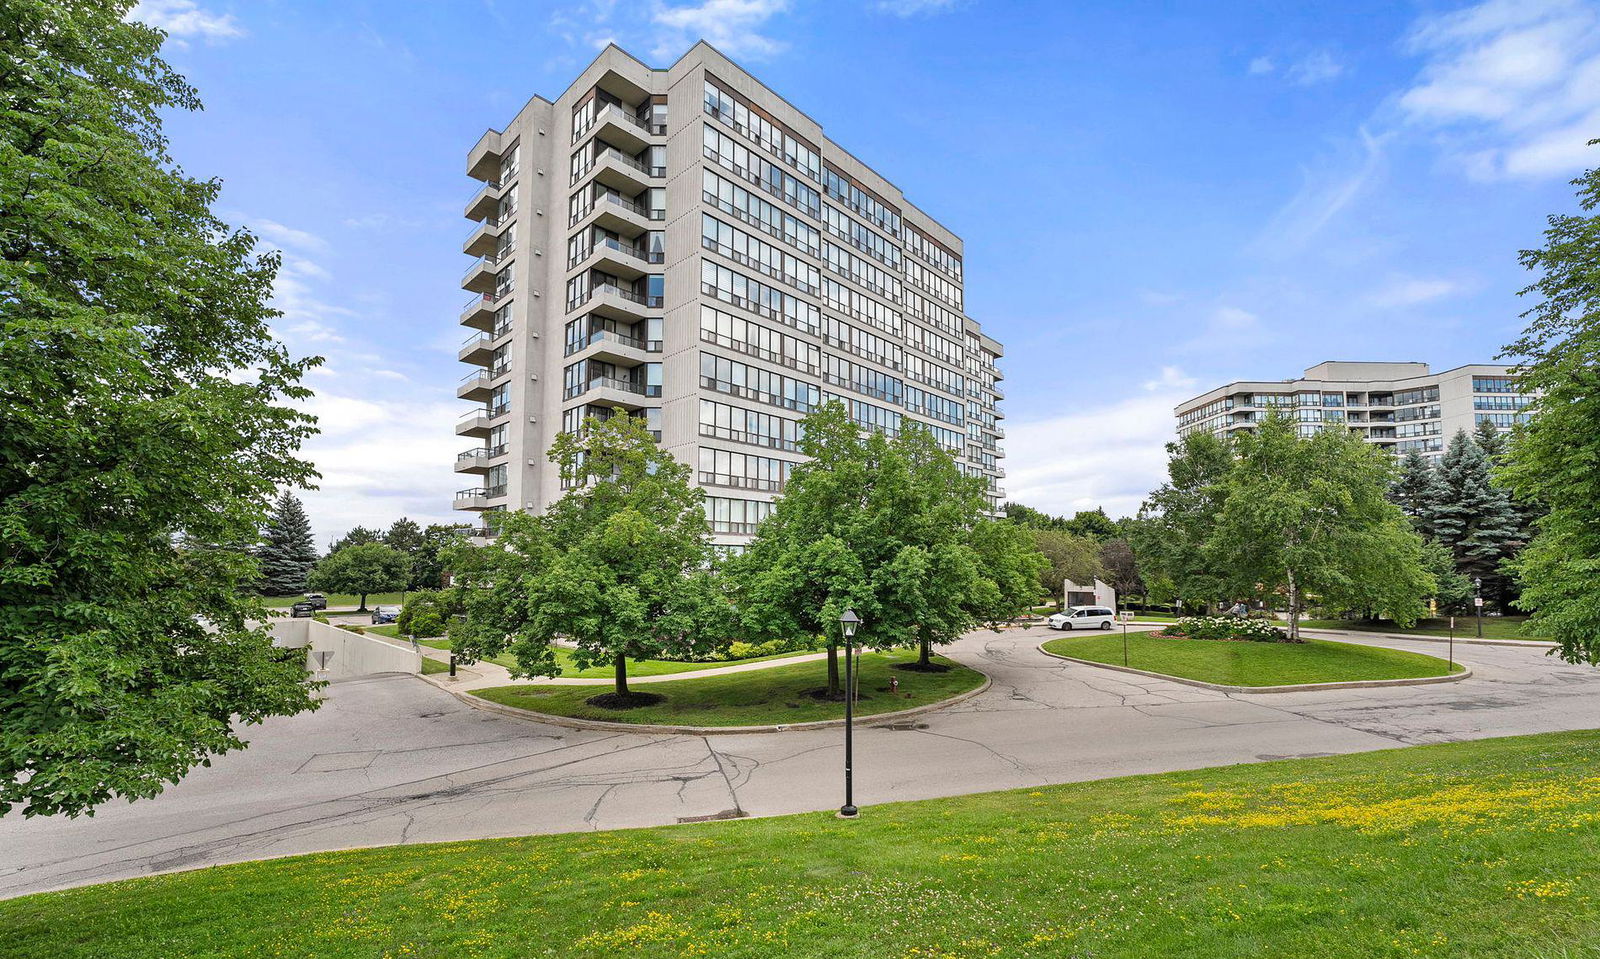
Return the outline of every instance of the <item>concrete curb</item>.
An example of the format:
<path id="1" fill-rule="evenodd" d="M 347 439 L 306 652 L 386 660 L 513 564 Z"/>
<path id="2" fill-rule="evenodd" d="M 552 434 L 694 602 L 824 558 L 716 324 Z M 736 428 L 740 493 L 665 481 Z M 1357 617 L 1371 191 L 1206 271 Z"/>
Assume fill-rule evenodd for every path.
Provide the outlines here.
<path id="1" fill-rule="evenodd" d="M 843 727 L 844 719 L 760 726 L 711 727 L 623 723 L 590 720 L 552 715 L 493 702 L 437 681 L 435 676 L 425 677 L 419 674 L 415 677 L 442 689 L 472 707 L 526 721 L 575 729 L 615 732 L 630 732 L 653 735 L 691 735 L 758 734 Z M 912 717 L 948 707 L 976 697 L 989 689 L 993 682 L 987 674 L 983 674 L 983 681 L 978 687 L 937 702 L 894 712 L 872 714 L 856 719 L 857 723 L 875 726 L 891 721 Z"/>
<path id="2" fill-rule="evenodd" d="M 1191 686 L 1230 693 L 1259 694 L 1399 686 L 1411 686 L 1458 682 L 1471 677 L 1474 672 L 1463 664 L 1462 672 L 1444 676 L 1403 679 L 1316 683 L 1272 686 L 1241 686 L 1217 684 L 1128 667 L 1109 664 L 1066 656 L 1046 650 L 1041 642 L 1039 651 L 1053 658 L 1109 670 L 1165 680 Z"/>
<path id="3" fill-rule="evenodd" d="M 1357 638 L 1377 640 L 1403 640 L 1449 644 L 1450 638 L 1429 635 L 1376 633 L 1347 630 L 1317 629 L 1302 628 L 1301 633 L 1314 634 L 1338 638 Z M 1560 648 L 1558 643 L 1533 640 L 1479 639 L 1475 637 L 1458 637 L 1453 640 L 1455 644 L 1546 649 Z"/>

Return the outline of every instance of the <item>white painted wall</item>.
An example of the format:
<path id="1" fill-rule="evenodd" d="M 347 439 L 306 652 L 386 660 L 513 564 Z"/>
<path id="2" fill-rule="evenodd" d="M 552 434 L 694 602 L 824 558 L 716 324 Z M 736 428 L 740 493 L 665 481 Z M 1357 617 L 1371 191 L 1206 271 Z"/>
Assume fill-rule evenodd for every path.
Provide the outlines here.
<path id="1" fill-rule="evenodd" d="M 382 673 L 403 673 L 418 674 L 421 670 L 421 655 L 411 649 L 389 643 L 379 638 L 365 636 L 307 618 L 282 618 L 274 621 L 269 628 L 276 646 L 287 648 L 305 648 L 307 669 L 319 679 L 335 681 Z M 318 670 L 314 653 L 321 651 L 331 652 L 326 670 Z"/>

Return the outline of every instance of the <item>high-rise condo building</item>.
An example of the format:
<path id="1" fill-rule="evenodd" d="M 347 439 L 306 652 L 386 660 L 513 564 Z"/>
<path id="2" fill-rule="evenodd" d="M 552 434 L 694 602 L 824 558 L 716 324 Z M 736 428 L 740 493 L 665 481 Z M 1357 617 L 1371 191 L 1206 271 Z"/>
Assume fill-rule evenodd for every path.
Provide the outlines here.
<path id="1" fill-rule="evenodd" d="M 1522 411 L 1531 398 L 1518 391 L 1506 365 L 1473 364 L 1434 374 L 1425 362 L 1323 362 L 1290 380 L 1233 382 L 1202 394 L 1176 407 L 1179 436 L 1206 431 L 1222 436 L 1251 429 L 1274 409 L 1282 409 L 1298 423 L 1302 436 L 1332 424 L 1351 428 L 1366 440 L 1401 455 L 1414 450 L 1435 461 L 1458 430 L 1472 431 L 1484 420 L 1506 430 L 1527 416 Z"/>
<path id="2" fill-rule="evenodd" d="M 702 41 L 668 69 L 653 69 L 612 45 L 554 103 L 535 96 L 503 130 L 486 132 L 468 154 L 467 173 L 481 184 L 465 209 L 473 224 L 463 251 L 476 257 L 461 284 L 473 294 L 460 319 L 472 331 L 458 355 L 470 368 L 456 394 L 476 404 L 455 430 L 472 441 L 454 467 L 475 481 L 455 496 L 458 510 L 541 510 L 562 493 L 560 474 L 545 457 L 556 435 L 619 408 L 644 418 L 667 450 L 691 466 L 704 490 L 715 543 L 737 549 L 770 511 L 797 461 L 798 420 L 828 400 L 839 400 L 862 427 L 893 433 L 908 421 L 926 425 L 967 471 L 986 477 L 994 509 L 1002 500 L 999 345 L 965 314 L 962 240 L 911 204 L 892 183 L 824 136 L 821 126 Z"/>

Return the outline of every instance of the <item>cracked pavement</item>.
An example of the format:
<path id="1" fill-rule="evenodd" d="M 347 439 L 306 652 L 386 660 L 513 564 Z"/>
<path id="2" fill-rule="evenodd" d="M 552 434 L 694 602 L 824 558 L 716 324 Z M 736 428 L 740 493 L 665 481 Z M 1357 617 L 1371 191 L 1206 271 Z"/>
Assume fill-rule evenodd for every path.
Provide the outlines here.
<path id="1" fill-rule="evenodd" d="M 344 848 L 669 824 L 688 820 L 770 815 L 832 808 L 842 801 L 842 735 L 839 729 L 705 736 L 572 730 L 478 710 L 411 676 L 381 676 L 333 684 L 317 712 L 245 729 L 251 748 L 218 758 L 154 800 L 107 805 L 92 818 L 0 819 L 0 898 L 175 869 Z M 1564 664 L 1540 648 L 1456 645 L 1457 657 L 1474 669 L 1475 677 L 1454 684 L 1274 694 L 1230 694 L 1053 659 L 1035 649 L 1052 632 L 1038 629 L 971 633 L 946 653 L 993 678 L 987 692 L 954 706 L 901 721 L 861 721 L 856 734 L 856 799 L 862 805 L 1136 774 L 1515 734 L 1600 727 L 1600 670 Z M 1359 641 L 1441 655 L 1440 644 L 1396 639 Z"/>

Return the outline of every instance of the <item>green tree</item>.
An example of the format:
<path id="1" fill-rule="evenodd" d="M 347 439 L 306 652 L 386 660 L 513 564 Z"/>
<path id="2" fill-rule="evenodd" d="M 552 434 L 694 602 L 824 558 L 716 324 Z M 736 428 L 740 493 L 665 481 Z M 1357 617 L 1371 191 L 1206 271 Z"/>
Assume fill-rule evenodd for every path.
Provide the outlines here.
<path id="1" fill-rule="evenodd" d="M 396 621 L 400 634 L 420 637 L 433 637 L 444 636 L 454 616 L 461 611 L 462 603 L 461 589 L 422 590 L 409 594 Z"/>
<path id="2" fill-rule="evenodd" d="M 933 668 L 930 651 L 982 623 L 1017 615 L 1032 597 L 1039 562 L 1018 530 L 1001 530 L 983 519 L 986 508 L 982 479 L 965 475 L 928 431 L 908 423 L 893 440 L 878 432 L 863 432 L 836 401 L 808 415 L 800 448 L 811 460 L 796 468 L 771 516 L 761 526 L 747 552 L 729 565 L 736 578 L 742 624 L 751 632 L 771 638 L 823 635 L 828 655 L 828 696 L 841 696 L 838 674 L 839 615 L 854 608 L 864 621 L 857 637 L 861 646 L 877 648 L 917 646 L 920 668 Z"/>
<path id="3" fill-rule="evenodd" d="M 1020 503 L 1006 502 L 1002 508 L 1004 518 L 1011 523 L 1030 529 L 1047 530 L 1062 530 L 1068 521 L 1061 517 L 1051 515 Z"/>
<path id="4" fill-rule="evenodd" d="M 1061 527 L 1067 532 L 1097 540 L 1104 540 L 1114 538 L 1120 535 L 1119 526 L 1105 514 L 1103 509 L 1098 508 L 1094 510 L 1079 511 Z"/>
<path id="5" fill-rule="evenodd" d="M 1465 611 L 1474 595 L 1474 584 L 1457 569 L 1453 555 L 1447 548 L 1436 542 L 1425 542 L 1423 557 L 1424 568 L 1434 577 L 1435 586 L 1432 597 L 1439 611 L 1446 614 Z"/>
<path id="6" fill-rule="evenodd" d="M 214 755 L 245 746 L 234 726 L 315 707 L 304 664 L 272 647 L 259 602 L 242 595 L 258 570 L 246 547 L 257 542 L 277 489 L 303 485 L 316 475 L 297 452 L 314 423 L 291 403 L 310 396 L 300 381 L 313 360 L 292 360 L 269 329 L 277 256 L 256 254 L 256 238 L 221 221 L 210 210 L 221 186 L 185 176 L 170 158 L 160 116 L 201 106 L 195 91 L 160 58 L 161 32 L 123 19 L 132 3 L 11 0 L 0 17 L 0 493 L 0 815 L 19 805 L 24 815 L 86 813 L 113 797 L 148 798 Z"/>
<path id="7" fill-rule="evenodd" d="M 535 628 L 529 592 L 553 562 L 555 552 L 545 518 L 518 511 L 506 511 L 497 524 L 498 536 L 487 546 L 474 546 L 462 537 L 441 548 L 441 562 L 451 570 L 459 593 L 461 614 L 447 625 L 454 655 L 467 664 L 508 651 L 517 665 L 512 671 L 514 677 L 559 675 L 560 671 L 549 636 Z"/>
<path id="8" fill-rule="evenodd" d="M 423 547 L 426 536 L 421 526 L 408 518 L 402 517 L 394 522 L 382 535 L 381 542 L 413 558 Z"/>
<path id="9" fill-rule="evenodd" d="M 1512 565 L 1523 589 L 1517 605 L 1532 612 L 1529 629 L 1557 640 L 1567 661 L 1600 664 L 1600 477 L 1600 337 L 1600 212 L 1600 169 L 1591 169 L 1574 181 L 1581 213 L 1549 216 L 1543 248 L 1521 251 L 1520 262 L 1540 277 L 1521 292 L 1539 301 L 1522 315 L 1529 321 L 1523 335 L 1505 351 L 1517 364 L 1519 386 L 1533 395 L 1530 420 L 1513 435 L 1502 477 L 1523 503 L 1535 503 L 1546 512 L 1535 521 L 1535 536 Z"/>
<path id="10" fill-rule="evenodd" d="M 1507 444 L 1507 436 L 1499 427 L 1489 420 L 1482 420 L 1477 423 L 1473 432 L 1473 439 L 1484 453 L 1492 465 L 1498 465 L 1506 450 Z"/>
<path id="11" fill-rule="evenodd" d="M 1445 491 L 1437 470 L 1417 450 L 1410 450 L 1400 461 L 1398 473 L 1390 491 L 1390 498 L 1410 520 L 1415 530 L 1428 541 L 1435 537 L 1434 516 L 1445 496 Z"/>
<path id="12" fill-rule="evenodd" d="M 444 577 L 447 568 L 443 558 L 446 548 L 470 535 L 472 528 L 470 524 L 431 524 L 423 530 L 420 545 L 412 555 L 409 589 L 416 590 L 438 589 L 444 585 Z"/>
<path id="13" fill-rule="evenodd" d="M 1401 511 L 1386 497 L 1393 478 L 1392 457 L 1344 429 L 1321 430 L 1307 440 L 1297 436 L 1295 424 L 1276 411 L 1254 431 L 1237 438 L 1238 456 L 1222 483 L 1223 505 L 1204 552 L 1233 596 L 1282 597 L 1287 599 L 1291 636 L 1298 638 L 1298 620 L 1309 593 L 1335 608 L 1375 610 L 1404 625 L 1415 623 L 1435 585 L 1423 566 L 1423 543 Z"/>
<path id="14" fill-rule="evenodd" d="M 315 590 L 359 595 L 358 612 L 366 610 L 366 599 L 369 594 L 399 591 L 405 588 L 409 578 L 410 561 L 404 554 L 382 543 L 366 543 L 343 548 L 319 561 L 309 577 L 309 585 Z"/>
<path id="15" fill-rule="evenodd" d="M 290 596 L 306 591 L 308 575 L 318 559 L 309 519 L 300 500 L 285 490 L 277 499 L 263 533 L 263 542 L 255 551 L 260 567 L 260 589 L 267 596 Z"/>
<path id="16" fill-rule="evenodd" d="M 1129 541 L 1121 537 L 1100 543 L 1099 559 L 1104 581 L 1116 591 L 1119 598 L 1143 594 L 1145 589 L 1137 557 Z"/>
<path id="17" fill-rule="evenodd" d="M 1091 538 L 1065 531 L 1035 530 L 1033 534 L 1035 546 L 1046 562 L 1039 572 L 1037 584 L 1038 595 L 1059 602 L 1063 599 L 1063 585 L 1066 579 L 1087 587 L 1102 573 L 1099 544 Z"/>
<path id="18" fill-rule="evenodd" d="M 1435 540 L 1452 552 L 1458 571 L 1469 578 L 1482 578 L 1485 596 L 1505 606 L 1507 578 L 1500 568 L 1522 545 L 1519 518 L 1508 493 L 1492 482 L 1489 461 L 1482 448 L 1463 429 L 1453 437 L 1439 465 L 1440 499 L 1431 515 Z"/>
<path id="19" fill-rule="evenodd" d="M 353 546 L 379 543 L 383 543 L 383 537 L 380 532 L 361 526 L 356 526 L 330 543 L 327 555 L 331 555 Z"/>
<path id="20" fill-rule="evenodd" d="M 1205 553 L 1222 507 L 1222 481 L 1233 468 L 1233 456 L 1227 443 L 1209 433 L 1195 433 L 1167 446 L 1169 479 L 1146 499 L 1132 532 L 1134 548 L 1145 561 L 1147 575 L 1153 574 L 1171 586 L 1175 599 L 1194 607 L 1211 603 L 1223 594 L 1222 576 Z"/>

